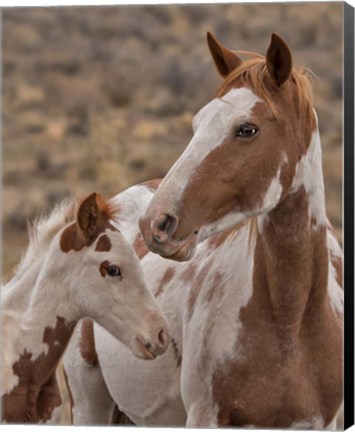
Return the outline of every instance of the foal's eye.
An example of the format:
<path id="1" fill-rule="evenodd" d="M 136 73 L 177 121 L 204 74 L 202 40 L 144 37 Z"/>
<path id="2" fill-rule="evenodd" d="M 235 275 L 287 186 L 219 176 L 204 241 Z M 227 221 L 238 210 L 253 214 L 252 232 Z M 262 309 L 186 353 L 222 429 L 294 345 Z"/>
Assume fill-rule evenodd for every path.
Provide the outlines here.
<path id="1" fill-rule="evenodd" d="M 121 276 L 121 271 L 119 267 L 115 265 L 109 265 L 107 268 L 107 273 L 108 275 L 113 277 L 116 276 Z"/>
<path id="2" fill-rule="evenodd" d="M 255 126 L 247 124 L 243 124 L 239 126 L 236 131 L 236 136 L 239 137 L 244 138 L 248 138 L 254 136 L 258 131 L 258 130 Z"/>

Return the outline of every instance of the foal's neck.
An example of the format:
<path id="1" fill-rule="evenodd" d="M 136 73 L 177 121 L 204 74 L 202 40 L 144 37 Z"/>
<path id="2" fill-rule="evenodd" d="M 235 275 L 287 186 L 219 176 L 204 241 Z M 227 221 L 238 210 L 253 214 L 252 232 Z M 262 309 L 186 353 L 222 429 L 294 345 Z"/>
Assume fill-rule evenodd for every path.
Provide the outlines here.
<path id="1" fill-rule="evenodd" d="M 318 306 L 323 303 L 327 293 L 328 261 L 328 253 L 326 241 L 326 217 L 324 203 L 324 187 L 321 163 L 321 153 L 318 133 L 315 132 L 306 155 L 301 159 L 296 168 L 295 179 L 290 191 L 280 204 L 264 218 L 260 232 L 258 247 L 265 265 L 265 271 L 273 312 L 278 322 L 285 328 L 289 327 L 291 333 L 298 329 L 304 316 L 306 308 L 311 304 Z"/>
<path id="2" fill-rule="evenodd" d="M 16 296 L 22 295 L 26 286 L 26 278 L 20 278 L 5 290 L 2 308 L 4 337 L 11 342 L 10 352 L 7 365 L 19 379 L 18 384 L 23 386 L 30 382 L 38 384 L 46 380 L 57 365 L 68 343 L 77 320 L 73 316 L 69 302 L 69 298 L 63 286 L 57 286 L 46 273 L 42 271 L 37 278 L 33 278 L 31 287 L 27 282 L 27 302 L 15 302 Z"/>
<path id="3" fill-rule="evenodd" d="M 3 310 L 16 311 L 14 310 L 24 311 L 27 309 L 32 292 L 32 288 L 34 287 L 43 262 L 37 261 L 27 268 L 20 274 L 16 274 L 10 281 L 1 287 L 1 306 Z"/>

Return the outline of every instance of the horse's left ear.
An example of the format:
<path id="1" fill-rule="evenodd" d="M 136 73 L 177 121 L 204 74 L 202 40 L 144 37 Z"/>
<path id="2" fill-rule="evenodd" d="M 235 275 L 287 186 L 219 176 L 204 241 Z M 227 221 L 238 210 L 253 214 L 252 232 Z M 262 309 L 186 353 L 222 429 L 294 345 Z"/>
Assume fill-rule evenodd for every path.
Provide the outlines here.
<path id="1" fill-rule="evenodd" d="M 86 238 L 92 238 L 97 231 L 100 216 L 101 212 L 98 201 L 99 194 L 93 193 L 86 198 L 81 204 L 78 211 L 77 217 L 77 221 L 80 228 Z"/>
<path id="2" fill-rule="evenodd" d="M 211 32 L 207 32 L 207 41 L 209 48 L 211 54 L 218 71 L 222 77 L 225 77 L 242 63 L 242 60 L 232 51 L 223 46 L 216 38 Z"/>
<path id="3" fill-rule="evenodd" d="M 269 75 L 276 85 L 279 87 L 288 79 L 291 73 L 292 69 L 292 55 L 290 49 L 286 43 L 278 34 L 272 33 L 270 45 L 269 45 L 266 56 L 266 62 L 267 68 Z"/>

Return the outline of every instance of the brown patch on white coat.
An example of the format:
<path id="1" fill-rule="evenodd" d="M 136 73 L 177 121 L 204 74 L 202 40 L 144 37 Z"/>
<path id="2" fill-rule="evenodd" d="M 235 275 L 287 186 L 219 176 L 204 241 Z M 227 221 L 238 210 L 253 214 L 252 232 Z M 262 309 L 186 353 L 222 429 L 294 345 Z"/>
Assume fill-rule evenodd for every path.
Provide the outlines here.
<path id="1" fill-rule="evenodd" d="M 132 245 L 136 253 L 139 260 L 142 260 L 149 252 L 149 250 L 144 241 L 143 237 L 141 233 L 138 233 L 134 242 L 133 245 Z"/>
<path id="2" fill-rule="evenodd" d="M 175 273 L 175 268 L 173 267 L 168 267 L 164 274 L 163 275 L 155 292 L 154 295 L 157 298 L 162 294 L 164 289 L 166 286 L 172 279 Z"/>
<path id="3" fill-rule="evenodd" d="M 66 347 L 74 328 L 74 323 L 66 323 L 63 318 L 57 316 L 57 323 L 55 328 L 45 328 L 43 336 L 43 342 L 48 344 L 48 353 L 44 352 L 34 359 L 31 352 L 24 352 L 13 365 L 14 374 L 18 376 L 18 383 L 9 394 L 2 396 L 2 419 L 7 423 L 35 423 L 44 422 L 50 419 L 54 409 L 61 405 L 61 398 L 55 374 L 55 369 Z"/>
<path id="4" fill-rule="evenodd" d="M 95 251 L 106 252 L 110 251 L 112 246 L 111 243 L 111 242 L 107 235 L 102 235 L 100 236 L 95 248 Z"/>
<path id="5" fill-rule="evenodd" d="M 87 363 L 88 365 L 93 366 L 98 366 L 99 364 L 97 353 L 95 347 L 94 333 L 93 326 L 93 321 L 89 319 L 85 319 L 81 326 L 81 335 L 79 345 L 80 349 L 80 353 L 82 357 Z"/>

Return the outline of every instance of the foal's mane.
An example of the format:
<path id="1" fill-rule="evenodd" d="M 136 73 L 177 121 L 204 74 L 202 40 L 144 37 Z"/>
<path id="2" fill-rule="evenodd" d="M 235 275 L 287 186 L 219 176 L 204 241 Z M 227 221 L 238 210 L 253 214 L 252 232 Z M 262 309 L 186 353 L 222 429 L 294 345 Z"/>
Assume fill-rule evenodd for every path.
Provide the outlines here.
<path id="1" fill-rule="evenodd" d="M 76 201 L 68 199 L 64 199 L 60 204 L 55 207 L 49 215 L 43 216 L 32 222 L 28 222 L 27 233 L 28 233 L 29 243 L 26 251 L 15 271 L 15 275 L 22 273 L 31 263 L 34 260 L 46 252 L 55 235 L 66 225 L 73 220 L 74 220 L 77 207 Z"/>
<path id="2" fill-rule="evenodd" d="M 121 209 L 120 205 L 113 199 L 105 200 L 102 196 L 101 194 L 97 194 L 97 199 L 99 204 L 100 210 L 104 216 L 105 217 L 109 220 L 113 221 L 117 221 L 120 213 Z"/>
<path id="3" fill-rule="evenodd" d="M 233 51 L 239 56 L 245 56 L 248 58 L 243 60 L 239 66 L 227 75 L 217 92 L 217 97 L 222 97 L 228 90 L 237 85 L 242 85 L 250 88 L 255 92 L 257 96 L 266 101 L 277 118 L 277 113 L 274 102 L 275 95 L 277 88 L 268 75 L 265 57 L 257 53 L 246 51 Z M 299 106 L 301 116 L 305 118 L 311 118 L 313 110 L 313 98 L 312 87 L 310 78 L 312 74 L 310 70 L 306 68 L 299 68 L 293 67 L 289 79 L 294 85 Z"/>

